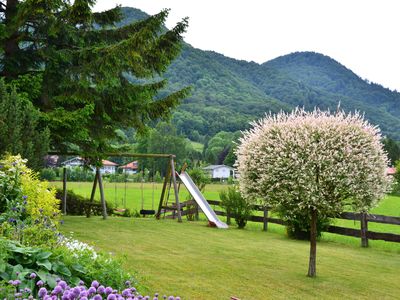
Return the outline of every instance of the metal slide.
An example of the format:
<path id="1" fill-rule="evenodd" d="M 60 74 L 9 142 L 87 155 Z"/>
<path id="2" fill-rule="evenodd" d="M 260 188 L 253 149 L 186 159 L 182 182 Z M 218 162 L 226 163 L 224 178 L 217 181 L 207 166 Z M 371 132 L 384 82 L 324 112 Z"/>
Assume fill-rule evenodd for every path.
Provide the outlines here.
<path id="1" fill-rule="evenodd" d="M 185 172 L 181 173 L 183 174 L 177 174 L 178 176 L 181 180 L 199 206 L 210 222 L 214 223 L 218 228 L 228 228 L 228 225 L 225 223 L 220 221 L 218 217 L 210 206 L 207 201 L 194 183 L 189 175 Z"/>

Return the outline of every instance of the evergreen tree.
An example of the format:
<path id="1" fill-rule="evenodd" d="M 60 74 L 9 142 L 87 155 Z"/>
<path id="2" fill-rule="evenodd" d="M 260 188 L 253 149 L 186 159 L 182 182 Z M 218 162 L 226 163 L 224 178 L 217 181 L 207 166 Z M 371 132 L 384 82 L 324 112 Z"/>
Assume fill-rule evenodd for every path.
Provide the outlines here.
<path id="1" fill-rule="evenodd" d="M 38 125 L 39 116 L 39 112 L 35 109 L 30 101 L 20 96 L 13 90 L 9 93 L 3 80 L 0 80 L 0 154 L 9 153 L 15 155 L 19 154 L 28 160 L 28 165 L 36 170 L 43 166 L 43 158 L 47 153 L 49 142 L 49 133 L 47 129 L 40 129 Z"/>
<path id="2" fill-rule="evenodd" d="M 101 153 L 114 151 L 109 142 L 117 138 L 116 130 L 131 127 L 142 133 L 151 120 L 169 117 L 170 112 L 187 93 L 187 89 L 177 91 L 162 97 L 158 95 L 158 91 L 166 86 L 166 81 L 159 77 L 180 51 L 182 35 L 187 26 L 186 18 L 171 30 L 166 31 L 163 25 L 168 14 L 167 9 L 145 20 L 117 28 L 113 24 L 121 19 L 120 7 L 94 14 L 91 10 L 96 0 L 76 0 L 72 3 L 66 0 L 48 0 L 44 1 L 32 0 L 2 0 L 0 4 L 0 18 L 1 62 L 1 74 L 8 83 L 12 81 L 20 93 L 26 92 L 33 104 L 43 112 L 42 123 L 48 126 L 51 132 L 52 148 L 59 150 L 78 150 L 85 156 L 93 156 L 98 163 Z M 31 93 L 31 83 L 39 84 L 40 88 L 38 93 Z"/>

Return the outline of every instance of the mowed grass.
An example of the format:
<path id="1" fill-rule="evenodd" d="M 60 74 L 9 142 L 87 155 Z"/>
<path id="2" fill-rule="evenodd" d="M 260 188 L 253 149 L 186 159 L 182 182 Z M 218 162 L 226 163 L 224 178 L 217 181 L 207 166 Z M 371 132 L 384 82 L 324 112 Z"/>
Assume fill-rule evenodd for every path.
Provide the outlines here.
<path id="1" fill-rule="evenodd" d="M 157 209 L 162 189 L 162 183 L 143 183 L 143 190 L 141 183 L 114 183 L 104 182 L 104 188 L 106 201 L 118 208 L 128 208 L 134 211 L 139 211 L 142 207 L 142 196 L 143 198 L 143 209 Z M 90 198 L 93 183 L 89 182 L 67 182 L 67 189 L 85 197 Z M 227 189 L 227 185 L 219 184 L 210 184 L 206 186 L 204 195 L 206 199 L 219 200 L 219 191 Z M 183 184 L 180 188 L 179 198 L 181 202 L 189 198 L 189 194 Z M 175 200 L 174 191 L 171 186 L 169 201 L 172 204 Z M 54 187 L 62 188 L 62 182 L 57 181 L 49 183 Z M 100 198 L 99 189 L 97 187 L 95 199 L 99 200 Z"/>
<path id="2" fill-rule="evenodd" d="M 309 242 L 292 240 L 285 237 L 280 226 L 271 224 L 269 232 L 261 232 L 261 224 L 251 223 L 243 231 L 233 227 L 227 230 L 222 230 L 206 227 L 204 221 L 179 223 L 174 220 L 155 220 L 151 218 L 125 218 L 111 217 L 105 221 L 98 217 L 66 217 L 61 229 L 66 233 L 74 232 L 74 237 L 94 245 L 99 249 L 125 256 L 127 261 L 124 267 L 128 271 L 137 272 L 138 280 L 148 288 L 143 291 L 149 293 L 158 292 L 169 295 L 179 295 L 184 299 L 229 299 L 231 295 L 243 299 L 400 299 L 400 251 L 384 250 L 374 247 L 365 249 L 354 245 L 322 240 L 317 245 L 317 279 L 306 278 L 308 264 Z"/>

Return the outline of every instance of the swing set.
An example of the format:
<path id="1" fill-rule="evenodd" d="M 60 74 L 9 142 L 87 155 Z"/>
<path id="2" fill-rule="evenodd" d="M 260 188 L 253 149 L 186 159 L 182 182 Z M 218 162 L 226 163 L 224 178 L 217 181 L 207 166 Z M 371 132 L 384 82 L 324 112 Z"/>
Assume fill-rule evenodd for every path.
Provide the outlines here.
<path id="1" fill-rule="evenodd" d="M 154 162 L 153 164 L 152 209 L 144 209 L 144 180 L 141 181 L 141 207 L 140 214 L 144 216 L 149 215 L 154 215 L 158 220 L 160 217 L 162 212 L 170 211 L 174 211 L 174 217 L 177 213 L 178 222 L 182 222 L 181 205 L 179 201 L 179 188 L 177 182 L 175 168 L 175 155 L 171 154 L 152 154 L 130 153 L 104 153 L 104 156 L 113 157 L 145 158 L 154 158 L 167 159 L 167 172 L 164 178 L 159 204 L 157 212 L 154 210 L 155 194 L 154 171 Z M 99 185 L 100 197 L 102 208 L 103 219 L 107 218 L 106 202 L 104 194 L 104 187 L 102 177 L 99 166 L 96 166 L 95 173 L 90 200 L 93 203 L 95 194 L 97 188 L 97 184 Z M 67 177 L 66 167 L 63 168 L 63 187 L 62 212 L 65 216 L 67 212 L 66 208 L 67 206 L 66 200 L 67 198 Z M 80 155 L 80 153 L 68 152 L 69 153 L 49 152 L 48 155 L 64 155 L 71 156 Z M 173 204 L 169 205 L 169 199 L 171 188 L 172 188 L 174 192 L 175 200 Z M 127 181 L 125 175 L 125 185 L 124 202 L 126 206 L 126 199 Z M 117 187 L 115 184 L 115 197 L 114 202 L 116 199 Z"/>

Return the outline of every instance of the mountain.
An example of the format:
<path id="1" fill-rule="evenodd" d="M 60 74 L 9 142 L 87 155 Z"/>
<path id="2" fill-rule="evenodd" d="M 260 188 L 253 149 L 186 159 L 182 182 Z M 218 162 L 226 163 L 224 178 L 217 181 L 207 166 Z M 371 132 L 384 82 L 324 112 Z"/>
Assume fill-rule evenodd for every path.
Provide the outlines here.
<path id="1" fill-rule="evenodd" d="M 235 131 L 247 128 L 250 121 L 262 117 L 266 112 L 288 111 L 297 106 L 303 106 L 307 109 L 318 108 L 336 110 L 340 102 L 340 107 L 347 111 L 357 110 L 364 113 L 371 123 L 379 126 L 384 134 L 396 140 L 400 140 L 400 94 L 373 83 L 367 82 L 330 57 L 314 52 L 298 52 L 282 56 L 262 64 L 233 59 L 211 51 L 205 51 L 194 48 L 188 44 L 184 44 L 181 55 L 174 61 L 165 74 L 169 82 L 168 92 L 187 86 L 192 86 L 192 93 L 173 114 L 173 121 L 179 131 L 194 140 L 200 140 L 206 135 L 211 136 L 220 131 Z M 123 8 L 125 24 L 148 16 L 139 10 L 131 8 Z"/>

